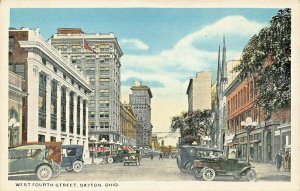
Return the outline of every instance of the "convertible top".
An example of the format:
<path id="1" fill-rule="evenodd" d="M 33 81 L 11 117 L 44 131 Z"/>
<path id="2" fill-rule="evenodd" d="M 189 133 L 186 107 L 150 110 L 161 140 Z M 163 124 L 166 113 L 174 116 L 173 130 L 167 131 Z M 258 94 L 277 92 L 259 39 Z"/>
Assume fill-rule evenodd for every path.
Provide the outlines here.
<path id="1" fill-rule="evenodd" d="M 63 149 L 68 148 L 83 148 L 83 145 L 62 145 L 62 147 Z"/>
<path id="2" fill-rule="evenodd" d="M 180 146 L 180 148 L 186 148 L 184 149 L 194 148 L 198 150 L 209 151 L 222 152 L 224 151 L 219 149 L 206 147 L 201 146 L 187 145 L 182 145 L 184 146 Z"/>
<path id="3" fill-rule="evenodd" d="M 12 148 L 9 150 L 19 150 L 34 149 L 41 149 L 41 150 L 46 148 L 46 146 L 41 144 L 37 144 L 35 145 L 24 145 Z"/>

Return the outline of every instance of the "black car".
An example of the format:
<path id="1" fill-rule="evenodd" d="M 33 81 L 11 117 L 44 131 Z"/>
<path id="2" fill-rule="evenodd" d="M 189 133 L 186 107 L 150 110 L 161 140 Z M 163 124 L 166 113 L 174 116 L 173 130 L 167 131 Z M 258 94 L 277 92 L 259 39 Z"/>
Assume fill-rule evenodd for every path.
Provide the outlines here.
<path id="1" fill-rule="evenodd" d="M 83 168 L 83 145 L 62 145 L 62 158 L 61 165 L 60 163 L 61 168 L 65 168 L 65 170 L 69 172 L 73 171 L 76 172 L 80 172 Z"/>
<path id="2" fill-rule="evenodd" d="M 256 179 L 256 172 L 254 168 L 250 163 L 245 161 L 246 160 L 230 159 L 222 157 L 205 157 L 194 161 L 194 163 L 192 167 L 192 171 L 195 178 L 199 180 L 212 181 L 215 177 L 217 175 L 229 176 L 233 176 L 235 180 L 239 180 L 243 177 L 244 177 L 249 181 L 255 181 Z"/>
<path id="3" fill-rule="evenodd" d="M 182 145 L 184 146 L 180 146 L 179 149 L 177 159 L 177 165 L 180 170 L 181 171 L 190 173 L 192 165 L 193 165 L 195 160 L 200 159 L 204 157 L 206 157 L 210 155 L 221 155 L 223 154 L 222 150 L 200 146 Z"/>

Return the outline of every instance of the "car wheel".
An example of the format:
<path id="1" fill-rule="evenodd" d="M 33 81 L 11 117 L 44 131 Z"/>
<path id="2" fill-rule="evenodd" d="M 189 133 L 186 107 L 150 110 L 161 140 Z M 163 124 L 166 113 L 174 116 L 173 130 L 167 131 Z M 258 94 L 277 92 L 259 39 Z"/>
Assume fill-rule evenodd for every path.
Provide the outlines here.
<path id="1" fill-rule="evenodd" d="M 195 169 L 193 174 L 194 178 L 198 180 L 202 180 L 202 176 L 201 169 L 197 169 L 199 168 Z"/>
<path id="2" fill-rule="evenodd" d="M 68 172 L 72 172 L 73 170 L 73 168 L 69 167 L 64 169 Z"/>
<path id="3" fill-rule="evenodd" d="M 44 181 L 49 180 L 52 176 L 53 172 L 50 166 L 46 165 L 44 165 L 40 166 L 37 170 L 37 178 L 40 180 Z"/>
<path id="4" fill-rule="evenodd" d="M 256 171 L 253 169 L 249 169 L 246 173 L 246 178 L 248 181 L 252 181 L 252 182 L 256 180 L 257 176 Z"/>
<path id="5" fill-rule="evenodd" d="M 58 163 L 54 162 L 52 165 L 53 173 L 52 177 L 56 177 L 59 176 L 60 172 L 60 165 Z"/>
<path id="6" fill-rule="evenodd" d="M 113 163 L 113 158 L 108 158 L 107 162 L 108 160 L 108 163 L 111 163 L 109 164 Z"/>
<path id="7" fill-rule="evenodd" d="M 238 174 L 240 175 L 234 176 L 234 178 L 236 181 L 240 181 L 242 177 L 242 175 Z"/>
<path id="8" fill-rule="evenodd" d="M 188 162 L 185 166 L 186 172 L 190 174 L 191 173 L 191 169 L 192 165 L 191 162 Z"/>
<path id="9" fill-rule="evenodd" d="M 83 165 L 82 161 L 75 161 L 73 164 L 73 168 L 74 172 L 81 172 L 82 168 L 83 170 Z"/>
<path id="10" fill-rule="evenodd" d="M 214 169 L 210 168 L 205 168 L 202 173 L 202 176 L 205 181 L 212 181 L 215 177 L 215 173 Z"/>

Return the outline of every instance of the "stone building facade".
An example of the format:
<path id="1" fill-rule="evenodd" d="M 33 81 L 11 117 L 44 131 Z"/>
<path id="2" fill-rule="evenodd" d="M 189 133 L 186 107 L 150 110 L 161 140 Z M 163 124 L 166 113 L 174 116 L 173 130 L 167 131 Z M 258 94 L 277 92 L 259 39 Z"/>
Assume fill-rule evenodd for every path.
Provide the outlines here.
<path id="1" fill-rule="evenodd" d="M 121 143 L 125 146 L 135 146 L 136 144 L 136 134 L 137 122 L 137 118 L 130 104 L 122 104 L 121 102 Z"/>
<path id="2" fill-rule="evenodd" d="M 104 146 L 112 149 L 117 147 L 116 143 L 122 142 L 124 144 L 121 133 L 120 98 L 120 68 L 121 66 L 120 59 L 123 54 L 116 37 L 113 33 L 105 34 L 96 33 L 90 34 L 85 33 L 79 28 L 60 28 L 57 33 L 53 35 L 49 41 L 55 48 L 71 62 L 73 66 L 79 69 L 88 77 L 93 90 L 89 96 L 89 111 L 88 115 L 89 119 L 89 137 L 95 136 L 96 140 L 97 141 L 89 143 L 91 148 L 95 144 L 96 149 L 99 150 L 105 140 Z"/>
<path id="3" fill-rule="evenodd" d="M 147 86 L 143 86 L 140 81 L 136 81 L 132 87 L 131 86 L 132 94 L 129 95 L 129 103 L 131 106 L 137 117 L 137 121 L 136 140 L 136 145 L 139 149 L 141 147 L 148 148 L 149 148 L 151 144 L 152 127 L 151 120 L 151 103 L 152 93 L 150 87 Z"/>
<path id="4" fill-rule="evenodd" d="M 211 91 L 212 81 L 211 83 L 212 73 L 208 71 L 204 72 L 203 70 L 202 72 L 198 72 L 194 78 L 190 79 L 188 87 L 186 93 L 188 96 L 188 110 L 189 112 L 197 110 L 206 110 L 206 109 L 210 110 L 211 108 L 212 103 L 211 98 Z"/>
<path id="5" fill-rule="evenodd" d="M 9 71 L 9 81 L 8 79 L 9 85 L 9 90 L 8 111 L 8 141 L 8 145 L 9 147 L 18 145 L 22 144 L 22 120 L 23 122 L 22 116 L 23 100 L 27 95 L 22 89 L 22 85 L 23 81 L 22 77 L 18 75 L 13 72 Z"/>
<path id="6" fill-rule="evenodd" d="M 11 45 L 14 49 L 14 53 L 9 56 L 9 66 L 10 70 L 19 73 L 24 80 L 23 90 L 29 95 L 23 100 L 23 108 L 22 135 L 23 143 L 30 142 L 61 141 L 65 144 L 73 144 L 84 145 L 85 156 L 88 156 L 88 130 L 87 126 L 88 122 L 88 95 L 92 90 L 89 85 L 88 79 L 53 47 L 43 39 L 40 34 L 39 29 L 33 30 L 26 28 L 22 28 L 19 30 L 13 29 L 9 31 Z M 19 65 L 19 71 L 15 70 Z"/>

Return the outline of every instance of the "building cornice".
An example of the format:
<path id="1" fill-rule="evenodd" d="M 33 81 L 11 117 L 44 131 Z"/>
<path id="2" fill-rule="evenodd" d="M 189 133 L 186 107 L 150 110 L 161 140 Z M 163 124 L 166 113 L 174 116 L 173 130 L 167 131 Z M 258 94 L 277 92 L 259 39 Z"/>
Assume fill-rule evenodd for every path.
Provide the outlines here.
<path id="1" fill-rule="evenodd" d="M 58 40 L 62 40 L 71 39 L 75 40 L 76 39 L 81 40 L 92 41 L 107 42 L 114 43 L 119 53 L 120 57 L 124 54 L 123 53 L 117 39 L 114 34 L 115 33 L 103 34 L 97 33 L 93 34 L 89 34 L 82 33 L 78 34 L 55 34 L 48 40 L 51 41 L 51 39 Z"/>
<path id="2" fill-rule="evenodd" d="M 90 91 L 92 91 L 91 87 L 90 87 L 88 78 L 79 72 L 75 67 L 75 66 L 69 63 L 66 58 L 65 58 L 53 47 L 45 42 L 33 41 L 19 41 L 20 47 L 27 49 L 35 49 L 42 52 L 47 55 L 50 59 L 54 61 L 55 65 L 56 64 L 67 73 L 68 73 L 76 79 L 80 83 L 84 86 L 84 88 Z"/>

